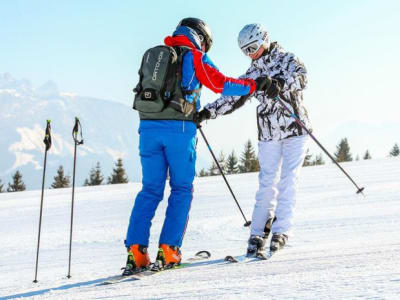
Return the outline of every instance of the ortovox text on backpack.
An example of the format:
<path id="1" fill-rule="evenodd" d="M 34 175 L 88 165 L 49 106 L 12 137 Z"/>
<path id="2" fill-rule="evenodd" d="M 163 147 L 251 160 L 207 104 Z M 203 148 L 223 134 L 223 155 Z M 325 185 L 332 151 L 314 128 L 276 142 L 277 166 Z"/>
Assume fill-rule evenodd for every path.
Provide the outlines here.
<path id="1" fill-rule="evenodd" d="M 185 47 L 171 47 L 162 45 L 148 49 L 144 54 L 139 72 L 139 82 L 134 91 L 136 93 L 133 108 L 139 111 L 141 119 L 192 119 L 193 113 L 195 112 L 196 102 L 190 103 L 185 99 L 185 95 L 200 91 L 199 90 L 191 91 L 183 91 L 181 87 L 182 71 L 182 63 L 184 54 L 189 50 Z"/>

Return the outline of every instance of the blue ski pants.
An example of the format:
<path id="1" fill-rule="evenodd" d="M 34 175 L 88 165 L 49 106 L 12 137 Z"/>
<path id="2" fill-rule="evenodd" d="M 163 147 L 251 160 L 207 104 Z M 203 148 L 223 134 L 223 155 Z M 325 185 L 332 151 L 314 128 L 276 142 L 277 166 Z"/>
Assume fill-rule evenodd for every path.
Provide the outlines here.
<path id="1" fill-rule="evenodd" d="M 140 135 L 139 149 L 142 168 L 142 189 L 137 195 L 131 215 L 125 243 L 127 247 L 134 244 L 138 244 L 148 246 L 149 242 L 151 223 L 158 205 L 163 198 L 167 175 L 169 171 L 171 192 L 168 200 L 168 204 L 161 234 L 158 243 L 181 247 L 188 220 L 193 194 L 193 182 L 195 174 L 196 148 L 196 127 L 193 122 L 173 121 L 153 121 L 147 120 L 141 122 L 139 131 Z"/>

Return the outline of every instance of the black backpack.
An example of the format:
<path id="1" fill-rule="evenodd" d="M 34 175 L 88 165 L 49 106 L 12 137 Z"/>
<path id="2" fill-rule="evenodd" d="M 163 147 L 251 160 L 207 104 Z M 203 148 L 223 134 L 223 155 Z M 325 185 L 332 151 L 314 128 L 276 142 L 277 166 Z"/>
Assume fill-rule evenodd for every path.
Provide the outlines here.
<path id="1" fill-rule="evenodd" d="M 195 101 L 192 103 L 187 102 L 184 96 L 198 91 L 183 91 L 181 87 L 182 71 L 182 63 L 184 54 L 190 49 L 186 47 L 171 47 L 162 45 L 148 49 L 144 54 L 139 72 L 139 82 L 134 90 L 136 94 L 134 101 L 133 108 L 142 113 L 158 113 L 163 111 L 166 107 L 170 107 L 177 111 L 182 113 L 186 116 L 194 112 L 195 108 Z"/>

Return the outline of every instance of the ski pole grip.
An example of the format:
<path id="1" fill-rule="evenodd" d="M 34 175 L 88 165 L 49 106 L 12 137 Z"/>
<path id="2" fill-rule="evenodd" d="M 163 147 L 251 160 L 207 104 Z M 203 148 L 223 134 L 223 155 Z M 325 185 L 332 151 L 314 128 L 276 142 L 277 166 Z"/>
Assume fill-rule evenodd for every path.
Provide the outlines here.
<path id="1" fill-rule="evenodd" d="M 78 128 L 79 122 L 79 120 L 76 116 L 75 118 L 75 122 L 73 130 L 73 132 L 76 136 L 78 134 L 79 126 Z"/>
<path id="2" fill-rule="evenodd" d="M 75 123 L 72 131 L 72 135 L 74 142 L 78 145 L 79 145 L 83 144 L 82 129 L 79 118 L 77 117 L 75 117 Z M 78 136 L 80 130 L 80 135 L 81 139 L 79 140 L 78 141 Z"/>
<path id="3" fill-rule="evenodd" d="M 46 152 L 50 149 L 51 145 L 51 129 L 50 120 L 46 120 L 47 122 L 46 128 L 45 131 L 45 137 L 43 141 L 45 145 L 45 150 Z"/>

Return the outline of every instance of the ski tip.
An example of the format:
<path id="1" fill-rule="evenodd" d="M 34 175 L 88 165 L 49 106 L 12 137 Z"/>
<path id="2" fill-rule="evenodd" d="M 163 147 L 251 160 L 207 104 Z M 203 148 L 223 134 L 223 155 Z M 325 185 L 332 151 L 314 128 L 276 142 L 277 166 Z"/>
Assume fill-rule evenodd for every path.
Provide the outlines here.
<path id="1" fill-rule="evenodd" d="M 224 261 L 228 262 L 237 263 L 238 261 L 237 259 L 232 256 L 228 255 L 230 256 L 226 256 L 224 259 Z"/>
<path id="2" fill-rule="evenodd" d="M 211 257 L 211 253 L 209 251 L 203 250 L 198 252 L 194 255 L 197 257 L 205 258 L 209 258 Z"/>

